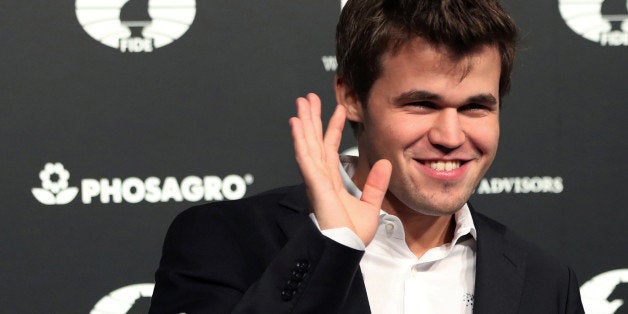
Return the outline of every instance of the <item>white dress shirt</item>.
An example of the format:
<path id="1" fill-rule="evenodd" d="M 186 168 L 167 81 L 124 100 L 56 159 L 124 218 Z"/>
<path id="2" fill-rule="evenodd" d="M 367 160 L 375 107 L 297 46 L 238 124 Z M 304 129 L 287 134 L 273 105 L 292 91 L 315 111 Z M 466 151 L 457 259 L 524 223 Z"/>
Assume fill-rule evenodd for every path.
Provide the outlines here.
<path id="1" fill-rule="evenodd" d="M 323 234 L 342 244 L 365 252 L 360 264 L 372 313 L 377 314 L 434 313 L 472 313 L 474 289 L 476 255 L 475 250 L 476 232 L 468 206 L 465 204 L 454 216 L 456 223 L 452 242 L 430 249 L 419 259 L 411 252 L 405 241 L 405 235 L 402 223 L 396 216 L 380 211 L 379 224 L 375 237 L 366 248 L 359 237 L 348 228 L 342 228 L 322 230 Z M 341 156 L 342 167 L 341 172 L 346 190 L 357 198 L 361 198 L 361 192 L 352 181 L 356 158 L 351 156 Z M 318 227 L 315 216 L 309 215 Z"/>

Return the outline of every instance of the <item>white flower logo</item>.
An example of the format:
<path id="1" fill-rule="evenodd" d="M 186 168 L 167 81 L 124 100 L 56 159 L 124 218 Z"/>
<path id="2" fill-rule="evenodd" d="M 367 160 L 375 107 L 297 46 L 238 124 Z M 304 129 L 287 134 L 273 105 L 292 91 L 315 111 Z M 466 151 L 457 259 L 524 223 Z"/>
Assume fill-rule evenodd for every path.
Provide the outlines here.
<path id="1" fill-rule="evenodd" d="M 58 205 L 67 204 L 73 200 L 78 193 L 78 188 L 74 187 L 68 187 L 68 182 L 70 175 L 61 163 L 57 162 L 58 163 L 47 163 L 44 168 L 39 174 L 39 176 L 42 182 L 42 188 L 33 188 L 32 193 L 38 201 L 46 205 Z"/>

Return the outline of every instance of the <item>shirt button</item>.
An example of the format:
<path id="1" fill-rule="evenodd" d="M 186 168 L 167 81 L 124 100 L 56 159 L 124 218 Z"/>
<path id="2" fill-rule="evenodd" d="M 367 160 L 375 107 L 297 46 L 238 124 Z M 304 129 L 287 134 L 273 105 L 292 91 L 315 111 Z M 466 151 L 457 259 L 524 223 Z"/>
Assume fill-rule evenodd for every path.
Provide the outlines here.
<path id="1" fill-rule="evenodd" d="M 394 228 L 395 227 L 393 223 L 389 222 L 388 221 L 385 225 L 385 230 L 386 228 L 387 233 L 389 233 L 389 234 L 393 232 Z"/>

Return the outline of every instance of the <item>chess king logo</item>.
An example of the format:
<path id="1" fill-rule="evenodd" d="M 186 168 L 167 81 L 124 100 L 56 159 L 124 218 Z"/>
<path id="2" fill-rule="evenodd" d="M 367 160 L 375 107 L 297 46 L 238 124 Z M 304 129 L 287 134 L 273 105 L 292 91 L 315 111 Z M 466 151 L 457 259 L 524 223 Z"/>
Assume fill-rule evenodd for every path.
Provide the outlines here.
<path id="1" fill-rule="evenodd" d="M 90 314 L 121 314 L 142 313 L 146 313 L 150 306 L 150 298 L 153 294 L 154 284 L 147 283 L 126 286 L 113 291 L 106 296 L 99 300 L 92 310 L 91 309 Z"/>
<path id="2" fill-rule="evenodd" d="M 93 38 L 105 45 L 129 53 L 151 52 L 155 49 L 168 45 L 182 36 L 189 28 L 195 18 L 196 10 L 196 0 L 76 0 L 75 5 L 77 19 L 87 33 Z"/>
<path id="3" fill-rule="evenodd" d="M 563 18 L 571 29 L 578 34 L 587 39 L 598 43 L 603 46 L 628 46 L 628 0 L 559 0 L 559 9 Z"/>
<path id="4" fill-rule="evenodd" d="M 605 314 L 615 314 L 628 313 L 628 284 L 628 269 L 615 269 L 598 275 L 586 282 L 580 287 L 580 291 L 584 307 L 586 313 Z"/>

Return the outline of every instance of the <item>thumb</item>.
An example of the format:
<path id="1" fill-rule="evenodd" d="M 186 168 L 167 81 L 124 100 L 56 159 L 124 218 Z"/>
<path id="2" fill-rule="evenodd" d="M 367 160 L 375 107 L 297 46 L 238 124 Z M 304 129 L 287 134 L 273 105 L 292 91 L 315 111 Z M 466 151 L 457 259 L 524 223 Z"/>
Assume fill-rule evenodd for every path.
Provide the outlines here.
<path id="1" fill-rule="evenodd" d="M 392 170 L 392 164 L 387 160 L 381 159 L 373 165 L 369 173 L 364 186 L 361 200 L 379 209 L 381 206 L 382 202 L 387 190 Z"/>

